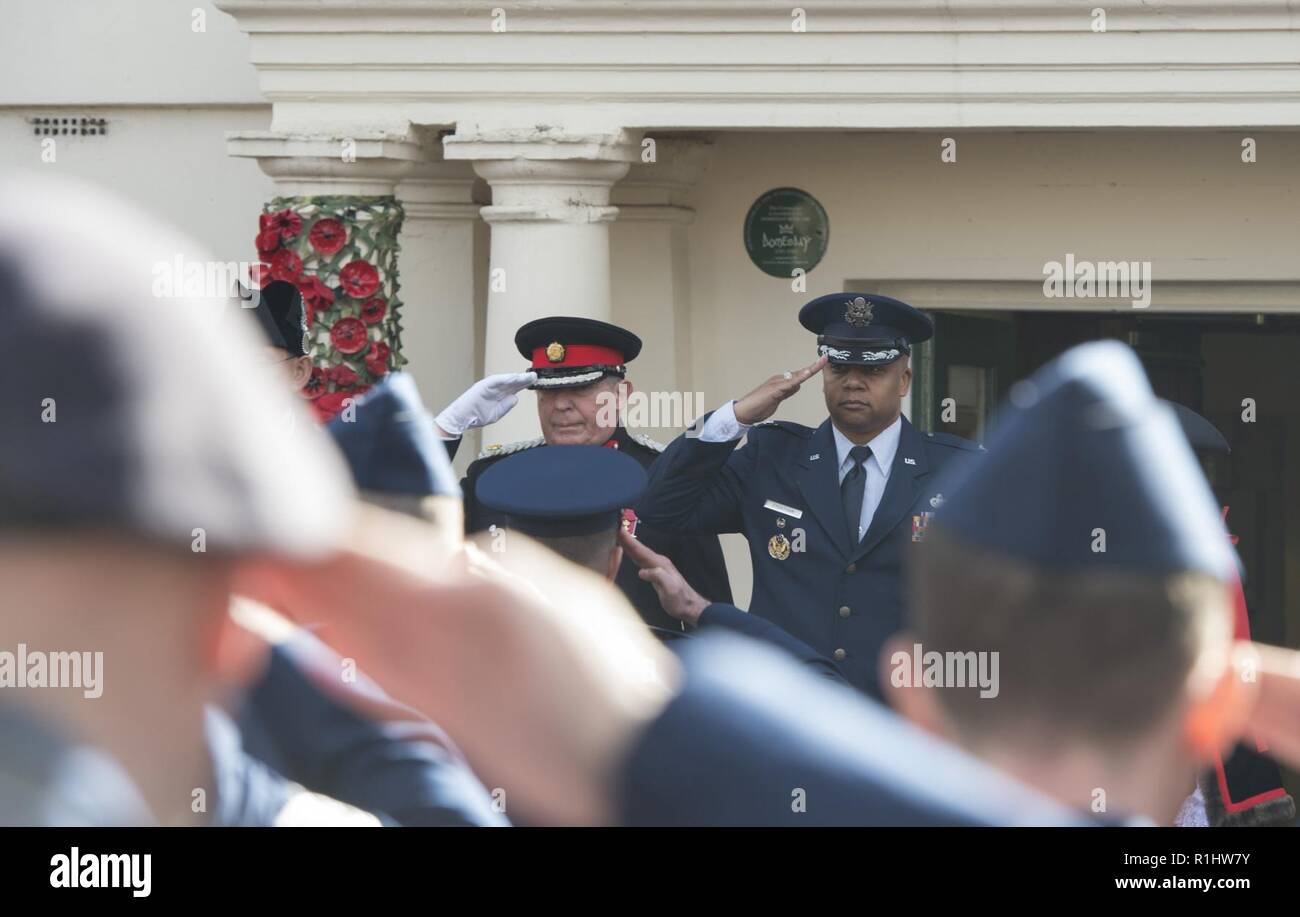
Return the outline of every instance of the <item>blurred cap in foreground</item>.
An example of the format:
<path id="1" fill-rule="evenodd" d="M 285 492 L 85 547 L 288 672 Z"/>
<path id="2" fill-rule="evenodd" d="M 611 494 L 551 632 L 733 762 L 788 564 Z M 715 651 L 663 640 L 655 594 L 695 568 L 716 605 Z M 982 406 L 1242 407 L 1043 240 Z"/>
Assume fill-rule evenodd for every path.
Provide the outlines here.
<path id="1" fill-rule="evenodd" d="M 309 557 L 337 542 L 347 522 L 351 486 L 337 452 L 267 362 L 256 323 L 221 280 L 195 295 L 188 282 L 157 283 L 175 264 L 222 266 L 197 244 L 113 194 L 67 177 L 23 175 L 0 181 L 0 318 L 10 342 L 0 410 L 0 530 L 99 528 L 130 532 L 189 548 L 201 529 L 208 550 L 268 551 Z"/>

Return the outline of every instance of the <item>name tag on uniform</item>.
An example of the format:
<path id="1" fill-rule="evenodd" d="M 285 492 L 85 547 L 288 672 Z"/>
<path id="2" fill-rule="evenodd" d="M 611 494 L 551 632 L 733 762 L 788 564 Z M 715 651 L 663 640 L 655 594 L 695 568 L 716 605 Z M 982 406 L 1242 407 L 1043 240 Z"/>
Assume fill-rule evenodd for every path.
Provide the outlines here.
<path id="1" fill-rule="evenodd" d="M 764 508 L 798 519 L 802 519 L 802 511 L 772 500 L 767 500 L 764 504 Z"/>

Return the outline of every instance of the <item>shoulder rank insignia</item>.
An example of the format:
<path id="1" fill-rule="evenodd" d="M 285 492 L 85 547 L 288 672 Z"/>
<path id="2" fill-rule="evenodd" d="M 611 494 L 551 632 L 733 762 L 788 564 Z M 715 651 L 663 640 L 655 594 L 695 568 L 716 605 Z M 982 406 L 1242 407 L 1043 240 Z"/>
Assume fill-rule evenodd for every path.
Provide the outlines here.
<path id="1" fill-rule="evenodd" d="M 536 438 L 503 445 L 499 444 L 489 445 L 482 450 L 476 458 L 480 459 L 503 456 L 527 449 L 542 445 L 546 442 L 542 436 Z"/>
<path id="2" fill-rule="evenodd" d="M 644 434 L 632 433 L 631 437 L 634 441 L 645 447 L 657 452 L 662 452 L 666 449 L 665 445 Z"/>

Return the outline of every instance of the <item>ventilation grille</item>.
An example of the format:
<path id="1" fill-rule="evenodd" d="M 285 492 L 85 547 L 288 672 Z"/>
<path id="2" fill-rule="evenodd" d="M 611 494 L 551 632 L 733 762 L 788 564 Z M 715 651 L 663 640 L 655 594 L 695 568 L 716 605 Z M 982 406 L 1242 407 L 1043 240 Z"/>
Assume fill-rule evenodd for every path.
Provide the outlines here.
<path id="1" fill-rule="evenodd" d="M 103 118 L 75 117 L 40 117 L 28 119 L 36 136 L 100 136 L 107 134 L 107 120 Z"/>

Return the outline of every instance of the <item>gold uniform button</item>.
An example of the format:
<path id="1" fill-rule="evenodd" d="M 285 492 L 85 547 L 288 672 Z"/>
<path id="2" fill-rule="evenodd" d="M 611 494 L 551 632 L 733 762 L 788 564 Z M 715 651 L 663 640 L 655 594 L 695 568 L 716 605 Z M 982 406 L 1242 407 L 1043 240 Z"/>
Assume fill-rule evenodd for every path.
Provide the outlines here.
<path id="1" fill-rule="evenodd" d="M 846 573 L 852 574 L 856 572 L 856 563 L 850 563 L 846 569 Z"/>
<path id="2" fill-rule="evenodd" d="M 851 613 L 851 608 L 848 606 L 842 606 L 837 610 L 841 618 L 846 618 L 850 617 Z"/>
<path id="3" fill-rule="evenodd" d="M 847 656 L 847 654 L 845 650 L 841 648 L 834 650 L 833 657 L 836 662 L 841 662 L 845 660 Z"/>

